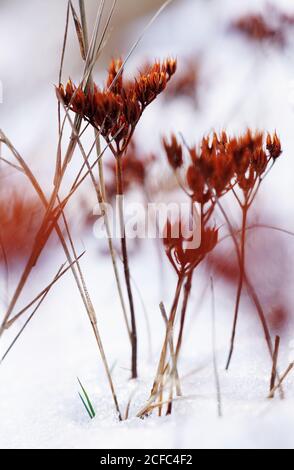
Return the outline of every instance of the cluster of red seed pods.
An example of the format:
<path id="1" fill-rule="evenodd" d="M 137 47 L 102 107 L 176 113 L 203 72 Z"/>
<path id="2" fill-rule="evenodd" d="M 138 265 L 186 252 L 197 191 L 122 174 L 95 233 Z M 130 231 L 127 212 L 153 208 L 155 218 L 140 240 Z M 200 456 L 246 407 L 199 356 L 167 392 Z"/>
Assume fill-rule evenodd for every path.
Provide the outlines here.
<path id="1" fill-rule="evenodd" d="M 118 152 L 122 153 L 127 147 L 133 134 L 134 130 L 147 106 L 151 104 L 159 94 L 163 92 L 171 78 L 175 74 L 177 66 L 176 60 L 172 59 L 168 59 L 161 63 L 156 61 L 153 65 L 147 67 L 132 81 L 124 81 L 123 72 L 123 64 L 120 59 L 111 61 L 108 73 L 107 85 L 103 90 L 94 84 L 92 88 L 83 91 L 82 86 L 76 86 L 70 79 L 65 87 L 61 83 L 57 90 L 66 107 L 70 109 L 90 123 L 109 141 L 113 139 L 115 140 Z"/>

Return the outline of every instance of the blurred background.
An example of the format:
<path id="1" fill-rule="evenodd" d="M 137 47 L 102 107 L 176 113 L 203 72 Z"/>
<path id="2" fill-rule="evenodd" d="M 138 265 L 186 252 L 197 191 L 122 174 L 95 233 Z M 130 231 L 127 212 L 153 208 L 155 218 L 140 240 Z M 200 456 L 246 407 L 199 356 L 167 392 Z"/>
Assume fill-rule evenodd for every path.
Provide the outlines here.
<path id="1" fill-rule="evenodd" d="M 161 138 L 172 131 L 179 135 L 183 134 L 188 143 L 197 143 L 204 135 L 225 129 L 230 133 L 243 132 L 247 127 L 279 133 L 284 151 L 283 157 L 264 183 L 254 218 L 265 222 L 269 220 L 280 227 L 293 229 L 293 167 L 292 154 L 294 147 L 293 132 L 294 92 L 294 9 L 290 0 L 275 1 L 251 0 L 174 0 L 151 26 L 127 63 L 126 74 L 132 76 L 149 60 L 173 56 L 178 58 L 178 74 L 174 85 L 145 114 L 136 132 L 137 155 L 155 162 L 147 165 L 151 193 L 158 190 L 157 199 L 165 197 L 160 188 L 165 186 L 160 176 L 169 180 L 169 171 L 162 153 Z M 67 1 L 12 0 L 0 2 L 0 39 L 1 49 L 0 68 L 3 102 L 0 106 L 0 126 L 22 155 L 30 164 L 46 192 L 51 190 L 57 139 L 57 107 L 54 87 L 58 79 L 67 5 Z M 4 238 L 17 259 L 24 260 L 28 251 L 24 234 L 29 238 L 38 225 L 40 207 L 32 198 L 32 192 L 23 177 L 2 161 L 0 165 L 0 194 L 2 198 L 2 227 L 6 227 Z M 107 44 L 94 70 L 96 83 L 104 84 L 108 64 L 112 57 L 126 57 L 130 49 L 150 19 L 162 4 L 163 0 L 118 0 L 110 26 Z M 95 203 L 95 197 L 90 185 L 85 184 L 74 203 L 69 206 L 69 215 L 74 224 L 74 229 L 83 241 L 85 223 Z M 69 76 L 79 82 L 83 67 L 72 18 L 70 18 L 68 39 L 62 79 L 65 83 Z M 99 2 L 87 0 L 86 5 L 90 32 L 93 25 Z M 281 234 L 270 234 L 274 239 L 268 250 L 279 259 L 272 246 L 281 244 Z M 80 164 L 81 157 L 77 155 L 68 174 L 71 178 Z M 10 217 L 11 200 L 20 198 L 14 210 L 17 217 Z M 104 23 L 111 8 L 112 0 L 106 0 Z M 13 238 L 15 219 L 17 223 L 18 241 Z M 2 156 L 11 160 L 8 150 L 2 148 Z M 281 271 L 286 278 L 289 269 L 286 265 Z M 283 248 L 289 253 L 293 250 L 288 244 Z M 270 279 L 269 284 L 272 288 L 274 280 Z M 268 273 L 270 268 L 266 266 L 264 270 Z M 78 1 L 73 5 L 78 9 Z"/>
<path id="2" fill-rule="evenodd" d="M 146 172 L 146 184 L 156 200 L 162 200 L 174 185 L 161 145 L 162 136 L 175 132 L 178 136 L 183 135 L 188 144 L 197 144 L 204 135 L 225 130 L 230 134 L 239 134 L 249 127 L 254 130 L 276 131 L 282 142 L 283 154 L 263 184 L 252 217 L 252 222 L 267 224 L 294 231 L 294 131 L 294 5 L 292 0 L 174 0 L 149 29 L 127 63 L 125 75 L 133 76 L 147 61 L 171 56 L 178 58 L 178 72 L 173 86 L 146 111 L 135 134 L 136 154 Z M 2 85 L 3 102 L 0 106 L 0 127 L 34 171 L 47 194 L 52 189 L 57 141 L 57 106 L 54 85 L 58 85 L 58 78 L 67 6 L 67 0 L 0 0 L 0 78 Z M 74 283 L 70 275 L 59 284 L 48 302 L 46 313 L 56 320 L 48 323 L 46 315 L 36 322 L 28 334 L 31 344 L 21 343 L 38 372 L 39 368 L 35 353 L 36 349 L 56 380 L 66 375 L 70 383 L 78 368 L 90 380 L 96 359 L 96 351 Z M 79 251 L 88 250 L 83 265 L 94 301 L 102 313 L 102 332 L 105 338 L 111 330 L 111 343 L 105 346 L 111 362 L 118 361 L 122 368 L 128 368 L 129 350 L 121 351 L 126 340 L 114 287 L 111 264 L 105 256 L 105 246 L 99 246 L 93 236 L 91 212 L 96 200 L 90 183 L 84 186 L 68 209 L 68 215 Z M 280 332 L 291 339 L 294 307 L 293 278 L 294 241 L 292 236 L 275 231 L 258 230 L 248 237 L 249 250 L 248 267 L 266 310 L 273 334 Z M 21 268 L 27 258 L 31 240 L 38 225 L 42 211 L 23 177 L 1 160 L 0 165 L 0 228 L 10 259 L 9 279 L 0 253 L 3 272 L 1 299 L 3 306 L 12 293 Z M 207 275 L 213 273 L 216 285 L 217 307 L 217 328 L 221 353 L 226 354 L 232 318 L 237 275 L 232 246 L 226 246 L 202 269 L 192 294 L 193 315 L 189 319 L 190 325 L 184 358 L 205 350 L 207 343 L 207 312 L 211 301 L 201 303 L 207 284 Z M 139 248 L 130 245 L 133 276 L 137 283 L 136 301 L 139 312 L 140 355 L 145 359 L 150 354 L 144 307 L 152 327 L 153 350 L 157 352 L 164 329 L 158 318 L 158 303 L 162 300 L 170 304 L 175 281 L 162 249 L 162 261 L 157 261 L 155 247 L 143 242 Z M 126 57 L 130 49 L 152 16 L 162 4 L 163 0 L 119 0 L 111 24 L 108 42 L 94 70 L 95 80 L 102 85 L 105 81 L 108 64 L 112 57 Z M 42 257 L 40 270 L 36 270 L 24 299 L 30 300 L 39 287 L 47 284 L 64 258 L 63 252 L 52 239 L 48 252 L 55 255 Z M 78 83 L 83 69 L 73 22 L 70 17 L 68 41 L 63 70 L 63 83 L 70 77 Z M 240 329 L 248 339 L 254 330 L 260 336 L 260 327 L 249 301 L 245 295 Z M 91 32 L 99 3 L 95 0 L 86 0 L 87 15 Z M 69 182 L 83 161 L 77 152 L 69 173 Z M 140 199 L 142 195 L 136 186 L 130 188 L 130 197 Z M 2 145 L 1 156 L 12 162 L 10 152 Z M 234 222 L 239 223 L 238 215 L 227 201 Z M 57 349 L 50 360 L 48 353 L 53 341 Z M 105 20 L 112 4 L 112 0 L 106 0 Z M 81 355 L 77 358 L 72 350 L 78 349 Z M 160 268 L 159 263 L 164 266 L 164 280 Z M 13 377 L 13 367 L 6 377 Z M 60 367 L 56 373 L 56 359 Z M 31 392 L 28 388 L 27 402 Z M 87 137 L 91 143 L 92 134 Z"/>
<path id="3" fill-rule="evenodd" d="M 242 1 L 224 0 L 174 0 L 151 26 L 127 63 L 125 73 L 130 76 L 138 71 L 147 61 L 172 56 L 178 58 L 178 72 L 173 86 L 146 112 L 137 129 L 135 139 L 137 157 L 141 160 L 149 190 L 159 200 L 165 198 L 163 187 L 169 185 L 170 174 L 162 153 L 161 138 L 172 131 L 183 136 L 190 145 L 196 143 L 205 135 L 225 129 L 230 133 L 242 132 L 248 128 L 277 132 L 281 139 L 284 153 L 277 166 L 266 180 L 253 216 L 255 221 L 269 222 L 282 228 L 293 229 L 293 164 L 291 156 L 294 148 L 293 133 L 294 91 L 294 9 L 290 0 L 277 1 L 251 0 Z M 57 138 L 57 106 L 54 88 L 58 80 L 67 6 L 67 1 L 14 0 L 0 2 L 0 39 L 1 47 L 0 74 L 3 102 L 0 106 L 0 125 L 17 149 L 30 164 L 46 192 L 52 188 Z M 2 199 L 2 230 L 8 253 L 18 262 L 25 260 L 42 212 L 23 176 L 1 161 L 0 166 L 0 195 Z M 112 57 L 126 57 L 130 49 L 150 19 L 162 4 L 163 0 L 118 0 L 110 25 L 107 43 L 94 70 L 95 81 L 101 84 L 105 83 L 108 64 Z M 258 276 L 268 275 L 266 296 L 270 303 L 278 288 L 273 286 L 284 275 L 286 287 L 293 272 L 285 261 L 279 264 L 282 249 L 289 255 L 293 250 L 288 238 L 278 233 L 266 234 L 272 241 L 268 247 L 263 244 L 253 252 L 253 259 L 260 253 L 267 262 Z M 90 184 L 86 183 L 73 203 L 68 206 L 68 213 L 74 229 L 84 244 L 92 222 L 91 213 L 96 199 Z M 62 79 L 65 83 L 69 77 L 79 82 L 83 68 L 73 21 L 70 16 L 67 46 Z M 99 2 L 87 0 L 86 5 L 90 33 L 93 26 Z M 282 292 L 287 297 L 286 304 L 271 307 L 288 316 L 284 311 L 293 300 L 287 286 Z M 81 162 L 81 156 L 77 154 L 68 173 L 70 182 Z M 105 0 L 104 23 L 112 5 L 112 0 Z M 11 161 L 8 150 L 2 148 L 2 156 Z M 270 266 L 279 267 L 275 276 Z M 11 203 L 14 199 L 15 206 L 11 217 Z M 253 247 L 258 245 L 258 241 L 253 236 Z M 111 167 L 111 162 L 106 154 L 105 160 Z M 72 2 L 78 11 L 78 2 Z M 93 137 L 89 134 L 89 145 Z"/>

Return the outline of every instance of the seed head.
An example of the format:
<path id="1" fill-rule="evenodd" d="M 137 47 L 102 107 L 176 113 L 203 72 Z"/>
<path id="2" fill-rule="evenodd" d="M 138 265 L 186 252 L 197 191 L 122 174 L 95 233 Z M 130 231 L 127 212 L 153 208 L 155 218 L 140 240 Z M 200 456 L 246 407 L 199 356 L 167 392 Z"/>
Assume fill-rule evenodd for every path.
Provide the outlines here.
<path id="1" fill-rule="evenodd" d="M 121 58 L 117 59 L 113 59 L 110 64 L 108 71 L 107 88 L 114 92 L 116 94 L 121 94 L 123 87 L 123 75 L 120 71 L 122 72 L 121 69 L 123 62 Z M 120 73 L 120 75 L 118 77 L 118 73 Z"/>
<path id="2" fill-rule="evenodd" d="M 269 152 L 271 157 L 274 161 L 278 158 L 279 158 L 282 153 L 281 144 L 281 143 L 276 133 L 275 131 L 275 133 L 272 137 L 269 133 L 267 136 L 267 146 L 266 144 L 267 149 Z"/>
<path id="3" fill-rule="evenodd" d="M 187 247 L 188 240 L 183 236 L 183 221 L 177 221 L 173 226 L 168 219 L 165 229 L 163 241 L 168 258 L 178 274 L 189 273 L 193 271 L 215 247 L 218 241 L 218 229 L 214 228 L 206 228 L 202 227 L 201 236 L 201 243 L 199 248 L 192 249 Z"/>
<path id="4" fill-rule="evenodd" d="M 172 59 L 168 59 L 162 63 L 156 62 L 143 73 L 142 73 L 134 80 L 125 84 L 123 80 L 122 59 L 111 61 L 108 72 L 107 87 L 103 90 L 99 89 L 96 85 L 84 91 L 81 87 L 76 87 L 70 79 L 65 88 L 61 83 L 58 89 L 58 94 L 64 102 L 65 106 L 81 116 L 99 130 L 104 137 L 109 140 L 115 136 L 117 151 L 121 153 L 125 151 L 136 127 L 145 109 L 164 89 L 176 70 L 176 61 Z"/>
<path id="5" fill-rule="evenodd" d="M 170 143 L 166 138 L 163 138 L 163 144 L 167 157 L 169 164 L 175 171 L 183 165 L 183 150 L 181 144 L 178 143 L 176 136 L 173 134 L 171 135 L 171 139 Z"/>

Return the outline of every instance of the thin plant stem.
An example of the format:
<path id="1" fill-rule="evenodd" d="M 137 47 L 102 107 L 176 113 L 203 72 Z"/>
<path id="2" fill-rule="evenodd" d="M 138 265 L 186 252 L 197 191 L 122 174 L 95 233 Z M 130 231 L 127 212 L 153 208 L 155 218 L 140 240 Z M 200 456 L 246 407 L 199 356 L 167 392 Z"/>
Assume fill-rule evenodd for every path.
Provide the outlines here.
<path id="1" fill-rule="evenodd" d="M 0 364 L 3 362 L 23 332 L 34 316 L 45 299 L 50 291 L 52 287 L 58 280 L 62 276 L 70 269 L 69 265 L 64 271 L 63 269 L 64 265 L 62 265 L 52 282 L 47 287 L 38 297 L 40 299 L 37 305 L 27 319 L 24 324 L 11 343 L 3 355 L 0 360 Z M 37 301 L 36 299 L 30 304 L 32 305 Z M 18 318 L 18 314 L 14 318 Z M 26 310 L 30 307 L 26 307 L 25 311 Z"/>
<path id="2" fill-rule="evenodd" d="M 166 360 L 167 348 L 169 339 L 169 335 L 171 332 L 173 327 L 176 314 L 184 279 L 184 275 L 179 275 L 175 294 L 168 321 L 168 325 L 166 329 L 165 337 L 161 352 L 156 374 L 150 396 L 148 401 L 145 407 L 139 412 L 137 416 L 141 417 L 147 414 L 151 404 L 155 401 L 159 394 L 162 384 L 162 382 L 166 368 Z"/>
<path id="3" fill-rule="evenodd" d="M 168 339 L 171 357 L 172 361 L 172 365 L 174 373 L 177 391 L 178 396 L 182 395 L 177 367 L 176 356 L 174 348 L 174 345 L 172 332 L 167 332 L 169 339 Z M 160 308 L 162 316 L 164 320 L 167 329 L 169 326 L 168 318 L 167 316 L 164 304 L 161 301 L 160 306 Z"/>
<path id="4" fill-rule="evenodd" d="M 217 357 L 216 348 L 216 335 L 215 312 L 215 296 L 213 278 L 211 278 L 211 284 L 212 306 L 212 339 L 213 361 L 213 366 L 215 379 L 217 399 L 217 400 L 218 415 L 220 419 L 222 416 L 222 401 L 220 381 L 218 369 Z"/>
<path id="5" fill-rule="evenodd" d="M 280 341 L 280 337 L 278 336 L 276 336 L 275 340 L 275 344 L 273 357 L 273 361 L 271 374 L 270 385 L 270 392 L 274 389 L 276 380 L 277 372 L 277 366 L 279 351 Z M 273 394 L 272 398 L 274 398 L 274 393 L 276 392 L 273 392 Z"/>
<path id="6" fill-rule="evenodd" d="M 193 271 L 191 271 L 191 272 L 187 277 L 184 288 L 184 295 L 182 309 L 181 313 L 180 326 L 179 334 L 177 342 L 176 351 L 176 359 L 178 362 L 178 359 L 182 343 L 184 326 L 185 324 L 186 315 L 188 302 L 191 291 L 192 283 Z"/>
<path id="7" fill-rule="evenodd" d="M 232 331 L 230 347 L 229 353 L 226 365 L 226 370 L 230 369 L 229 368 L 233 353 L 236 335 L 236 331 L 240 305 L 242 291 L 243 287 L 245 270 L 245 253 L 246 235 L 247 213 L 247 205 L 245 204 L 242 208 L 242 225 L 240 247 L 239 249 L 240 253 L 239 280 L 238 284 L 237 291 L 235 306 L 234 317 Z"/>
<path id="8" fill-rule="evenodd" d="M 270 332 L 267 323 L 265 315 L 257 294 L 254 288 L 250 282 L 245 269 L 244 269 L 244 282 L 246 283 L 246 287 L 250 297 L 252 300 L 255 306 L 263 328 L 267 345 L 268 347 L 271 358 L 273 357 L 273 349 Z M 233 227 L 227 214 L 219 200 L 219 199 L 216 195 L 216 202 L 228 226 L 230 234 L 232 238 L 235 248 L 240 270 L 242 265 L 241 262 L 241 258 L 238 241 Z"/>
<path id="9" fill-rule="evenodd" d="M 290 364 L 286 370 L 282 375 L 277 384 L 271 391 L 268 398 L 270 398 L 270 399 L 274 397 L 274 394 L 278 388 L 280 388 L 282 384 L 289 374 L 294 368 L 294 362 Z"/>
<path id="10" fill-rule="evenodd" d="M 119 212 L 120 234 L 121 245 L 125 279 L 127 290 L 129 302 L 131 318 L 131 336 L 132 352 L 131 365 L 132 377 L 133 379 L 137 378 L 138 374 L 137 367 L 137 330 L 133 296 L 132 292 L 130 272 L 126 239 L 125 226 L 124 220 L 123 199 L 124 193 L 123 186 L 122 163 L 122 154 L 118 153 L 116 157 L 116 176 L 117 186 L 118 206 Z"/>
<path id="11" fill-rule="evenodd" d="M 103 214 L 106 231 L 107 234 L 108 246 L 111 258 L 118 292 L 125 322 L 128 334 L 131 343 L 132 345 L 131 333 L 124 299 L 117 264 L 109 222 L 108 213 L 104 208 L 106 201 L 105 184 L 104 180 L 102 159 L 98 159 L 99 182 L 100 188 L 96 182 L 93 173 L 90 171 L 91 178 L 97 195 L 98 203 Z M 86 17 L 84 0 L 79 0 L 79 4 L 81 16 L 81 22 L 83 31 L 85 50 L 87 55 L 89 51 L 89 46 L 87 22 Z M 101 154 L 100 135 L 98 131 L 94 129 L 97 157 Z M 92 88 L 93 85 L 92 72 L 89 76 L 89 83 Z M 89 169 L 89 164 L 87 158 L 84 158 L 87 168 Z"/>

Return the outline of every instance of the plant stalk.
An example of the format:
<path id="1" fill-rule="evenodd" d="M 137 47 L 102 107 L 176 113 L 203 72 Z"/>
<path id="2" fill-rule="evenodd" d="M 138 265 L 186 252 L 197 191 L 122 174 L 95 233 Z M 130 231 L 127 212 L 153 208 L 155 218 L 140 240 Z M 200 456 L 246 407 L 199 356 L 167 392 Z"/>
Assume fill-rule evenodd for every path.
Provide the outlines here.
<path id="1" fill-rule="evenodd" d="M 118 153 L 116 157 L 116 176 L 117 188 L 118 204 L 119 214 L 120 232 L 121 246 L 124 269 L 125 280 L 126 284 L 129 302 L 131 318 L 131 341 L 132 349 L 131 368 L 132 378 L 134 379 L 138 377 L 137 366 L 137 332 L 136 321 L 133 297 L 131 283 L 129 264 L 127 247 L 126 238 L 124 218 L 123 199 L 124 194 L 123 187 L 122 162 L 122 154 Z"/>

